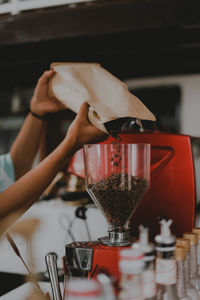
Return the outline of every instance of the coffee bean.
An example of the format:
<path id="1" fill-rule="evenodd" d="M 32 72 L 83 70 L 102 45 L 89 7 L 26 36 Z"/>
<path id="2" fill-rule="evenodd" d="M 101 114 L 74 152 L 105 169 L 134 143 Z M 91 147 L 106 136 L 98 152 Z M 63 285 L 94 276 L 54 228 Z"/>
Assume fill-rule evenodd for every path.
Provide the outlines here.
<path id="1" fill-rule="evenodd" d="M 133 176 L 127 173 L 118 173 L 120 174 L 113 173 L 112 175 L 101 180 L 95 184 L 90 184 L 88 187 L 92 195 L 98 202 L 101 208 L 104 215 L 109 223 L 118 227 L 123 227 L 130 216 L 132 212 L 136 207 L 148 187 L 148 181 L 144 179 L 139 177 Z"/>

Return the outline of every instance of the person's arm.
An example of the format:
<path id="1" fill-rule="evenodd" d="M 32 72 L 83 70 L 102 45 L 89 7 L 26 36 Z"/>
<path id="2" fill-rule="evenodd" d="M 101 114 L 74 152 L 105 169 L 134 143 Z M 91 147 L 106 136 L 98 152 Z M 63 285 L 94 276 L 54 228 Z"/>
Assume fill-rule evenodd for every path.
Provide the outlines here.
<path id="1" fill-rule="evenodd" d="M 29 113 L 18 135 L 11 148 L 10 153 L 13 163 L 15 171 L 15 179 L 18 179 L 31 169 L 33 162 L 38 150 L 40 143 L 40 139 L 42 131 L 44 127 L 45 120 L 43 119 L 47 113 L 54 112 L 63 109 L 63 105 L 57 100 L 48 96 L 48 83 L 50 78 L 54 75 L 54 71 L 45 71 L 39 79 L 34 92 L 33 96 L 30 103 L 30 110 L 35 114 L 42 118 L 40 119 Z"/>
<path id="2" fill-rule="evenodd" d="M 0 218 L 4 217 L 9 214 L 21 208 L 25 205 L 32 201 L 33 198 L 37 199 L 51 182 L 62 167 L 65 163 L 73 154 L 73 149 L 72 144 L 70 139 L 68 139 L 63 141 L 55 151 L 54 151 L 36 167 L 27 173 L 13 184 L 0 194 Z"/>
<path id="3" fill-rule="evenodd" d="M 88 112 L 88 104 L 83 103 L 75 119 L 72 123 L 63 142 L 48 156 L 37 166 L 22 177 L 16 182 L 0 194 L 0 217 L 1 219 L 21 209 L 32 204 L 42 193 L 51 182 L 56 175 L 71 158 L 75 152 L 85 144 L 98 142 L 104 140 L 107 136 L 89 122 L 87 118 Z"/>
<path id="4" fill-rule="evenodd" d="M 37 119 L 30 114 L 26 117 L 26 119 L 18 135 L 11 148 L 10 153 L 13 162 L 15 173 L 15 180 L 19 179 L 22 176 L 28 171 L 29 171 L 33 163 L 35 157 L 37 153 L 39 147 L 42 130 L 44 125 L 44 121 Z"/>

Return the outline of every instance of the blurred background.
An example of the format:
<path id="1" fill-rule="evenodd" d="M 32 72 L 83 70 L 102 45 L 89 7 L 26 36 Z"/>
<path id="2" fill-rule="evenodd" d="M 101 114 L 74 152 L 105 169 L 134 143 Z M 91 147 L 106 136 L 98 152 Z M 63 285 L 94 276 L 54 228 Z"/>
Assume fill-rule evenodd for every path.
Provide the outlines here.
<path id="1" fill-rule="evenodd" d="M 49 69 L 51 62 L 97 62 L 110 72 L 126 83 L 131 91 L 156 115 L 163 129 L 169 132 L 187 134 L 196 138 L 200 137 L 200 2 L 196 0 L 90 0 L 0 0 L 0 154 L 8 152 L 29 110 L 29 102 L 38 78 L 44 70 Z M 64 177 L 70 175 L 60 176 L 56 188 L 48 190 L 39 202 L 35 204 L 25 215 L 22 219 L 36 216 L 41 219 L 41 226 L 35 238 L 35 262 L 38 271 L 45 271 L 44 254 L 52 249 L 58 253 L 60 267 L 65 244 L 73 241 L 73 236 L 79 240 L 89 240 L 87 226 L 81 227 L 86 222 L 75 214 L 77 207 L 88 204 L 86 215 L 93 240 L 106 233 L 106 225 L 102 216 L 90 202 L 84 188 L 84 181 L 74 177 Z M 74 116 L 72 112 L 66 111 L 59 114 L 55 114 L 49 118 L 46 134 L 37 159 L 38 161 L 52 150 L 62 138 Z M 1 251 L 0 264 L 0 270 L 13 272 L 14 269 L 21 273 L 25 271 L 5 240 L 0 240 Z M 194 139 L 194 159 L 199 165 L 200 157 L 200 144 L 198 139 Z M 20 247 L 26 256 L 26 249 L 22 240 L 18 237 Z M 197 204 L 200 200 L 200 190 L 197 184 Z M 200 168 L 195 170 L 197 181 L 200 177 Z M 94 219 L 97 225 L 95 230 L 92 226 Z M 48 235 L 50 228 L 52 235 Z M 64 197 L 60 198 L 61 192 Z"/>
<path id="2" fill-rule="evenodd" d="M 200 27 L 199 22 L 199 1 L 181 1 L 177 0 L 172 2 L 153 0 L 146 1 L 128 0 L 98 0 L 94 1 L 76 0 L 0 0 L 0 66 L 1 70 L 0 79 L 0 136 L 0 153 L 7 152 L 28 111 L 30 98 L 37 80 L 43 71 L 49 68 L 51 62 L 65 61 L 80 62 L 97 62 L 120 79 L 127 83 L 131 91 L 139 97 L 159 118 L 162 124 L 172 132 L 188 134 L 199 137 L 199 101 L 198 97 L 199 86 L 200 60 L 199 49 L 200 45 L 199 36 Z"/>

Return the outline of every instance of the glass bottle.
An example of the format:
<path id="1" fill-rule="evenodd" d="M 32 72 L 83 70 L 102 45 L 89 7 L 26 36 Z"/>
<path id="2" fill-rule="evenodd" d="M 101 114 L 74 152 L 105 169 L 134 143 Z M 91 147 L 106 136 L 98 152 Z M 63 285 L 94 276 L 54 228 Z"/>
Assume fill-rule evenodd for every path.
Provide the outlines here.
<path id="1" fill-rule="evenodd" d="M 160 235 L 155 236 L 156 248 L 156 289 L 157 287 L 156 296 L 156 300 L 179 300 L 177 293 L 176 284 L 176 262 L 174 253 L 176 240 L 175 236 L 171 234 L 170 229 L 172 222 L 171 220 L 165 221 L 167 220 L 161 220 L 161 230 Z"/>
<path id="2" fill-rule="evenodd" d="M 120 251 L 119 269 L 121 274 L 120 281 L 120 286 L 121 290 L 118 296 L 120 300 L 125 300 L 129 299 L 134 300 L 143 300 L 142 279 L 142 272 L 144 268 L 144 256 L 140 249 L 132 249 L 131 248 Z"/>
<path id="3" fill-rule="evenodd" d="M 187 295 L 190 296 L 191 299 L 196 300 L 200 300 L 200 297 L 198 291 L 195 287 L 195 286 L 191 284 L 190 273 L 190 263 L 191 259 L 190 250 L 190 242 L 188 239 L 182 238 L 177 238 L 176 242 L 176 246 L 181 246 L 185 248 L 186 252 L 185 269 L 186 281 L 186 285 Z"/>
<path id="4" fill-rule="evenodd" d="M 186 300 L 190 300 L 193 298 L 190 298 L 187 294 L 186 283 L 185 264 L 186 256 L 186 252 L 185 248 L 181 246 L 177 246 L 175 251 L 175 255 L 177 264 L 177 293 L 179 298 L 182 299 Z"/>
<path id="5" fill-rule="evenodd" d="M 102 270 L 96 276 L 96 278 L 101 285 L 103 290 L 104 298 L 104 300 L 114 300 L 116 299 L 115 294 L 113 283 L 113 278 L 108 275 L 107 273 Z"/>
<path id="6" fill-rule="evenodd" d="M 145 300 L 154 300 L 156 299 L 156 295 L 155 274 L 155 248 L 154 244 L 149 242 L 149 230 L 148 228 L 143 226 L 144 225 L 140 225 L 139 228 L 139 240 L 138 242 L 133 244 L 132 248 L 140 248 L 141 250 L 144 254 L 144 269 L 142 273 L 143 294 Z"/>
<path id="7" fill-rule="evenodd" d="M 197 251 L 198 265 L 198 274 L 200 277 L 200 227 L 196 227 L 192 229 L 192 232 L 197 234 L 198 236 L 198 242 Z"/>
<path id="8" fill-rule="evenodd" d="M 105 297 L 104 297 L 101 285 L 95 280 L 89 280 L 86 278 L 75 278 L 71 277 L 67 284 L 65 288 L 65 293 L 64 300 L 102 300 L 107 298 Z"/>
<path id="9" fill-rule="evenodd" d="M 196 233 L 186 232 L 188 233 L 184 233 L 183 236 L 184 238 L 189 239 L 190 243 L 191 262 L 190 265 L 191 267 L 190 272 L 190 276 L 192 285 L 194 285 L 198 291 L 199 294 L 200 292 L 200 277 L 198 276 L 198 272 L 197 255 L 198 235 Z"/>

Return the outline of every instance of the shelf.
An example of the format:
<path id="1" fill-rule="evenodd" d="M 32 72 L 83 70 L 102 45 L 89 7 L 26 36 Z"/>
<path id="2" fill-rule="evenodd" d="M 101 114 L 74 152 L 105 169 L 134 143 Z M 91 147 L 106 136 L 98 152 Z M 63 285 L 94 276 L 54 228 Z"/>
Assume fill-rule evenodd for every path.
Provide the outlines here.
<path id="1" fill-rule="evenodd" d="M 69 4 L 71 5 L 75 3 L 85 2 L 92 1 L 96 1 L 94 0 L 48 0 L 42 0 L 44 1 L 38 0 L 15 0 L 13 3 L 13 1 L 2 3 L 0 1 L 0 14 L 3 14 L 10 13 L 13 15 L 15 15 L 23 11 L 29 11 L 35 9 L 51 7 L 59 6 Z"/>
<path id="2" fill-rule="evenodd" d="M 15 16 L 8 14 L 0 16 L 0 66 L 1 70 L 0 79 L 2 86 L 9 88 L 14 85 L 25 86 L 34 86 L 38 78 L 44 70 L 49 68 L 51 61 L 74 61 L 97 62 L 112 73 L 121 79 L 136 77 L 143 77 L 174 74 L 200 73 L 200 0 L 99 0 L 76 4 L 22 12 Z"/>
<path id="3" fill-rule="evenodd" d="M 34 42 L 85 36 L 98 35 L 135 30 L 188 26 L 199 24 L 200 6 L 199 1 L 183 0 L 166 1 L 156 0 L 99 0 L 64 6 L 22 12 L 18 15 L 13 16 L 9 14 L 5 15 L 0 15 L 0 37 L 1 45 L 5 45 Z"/>

